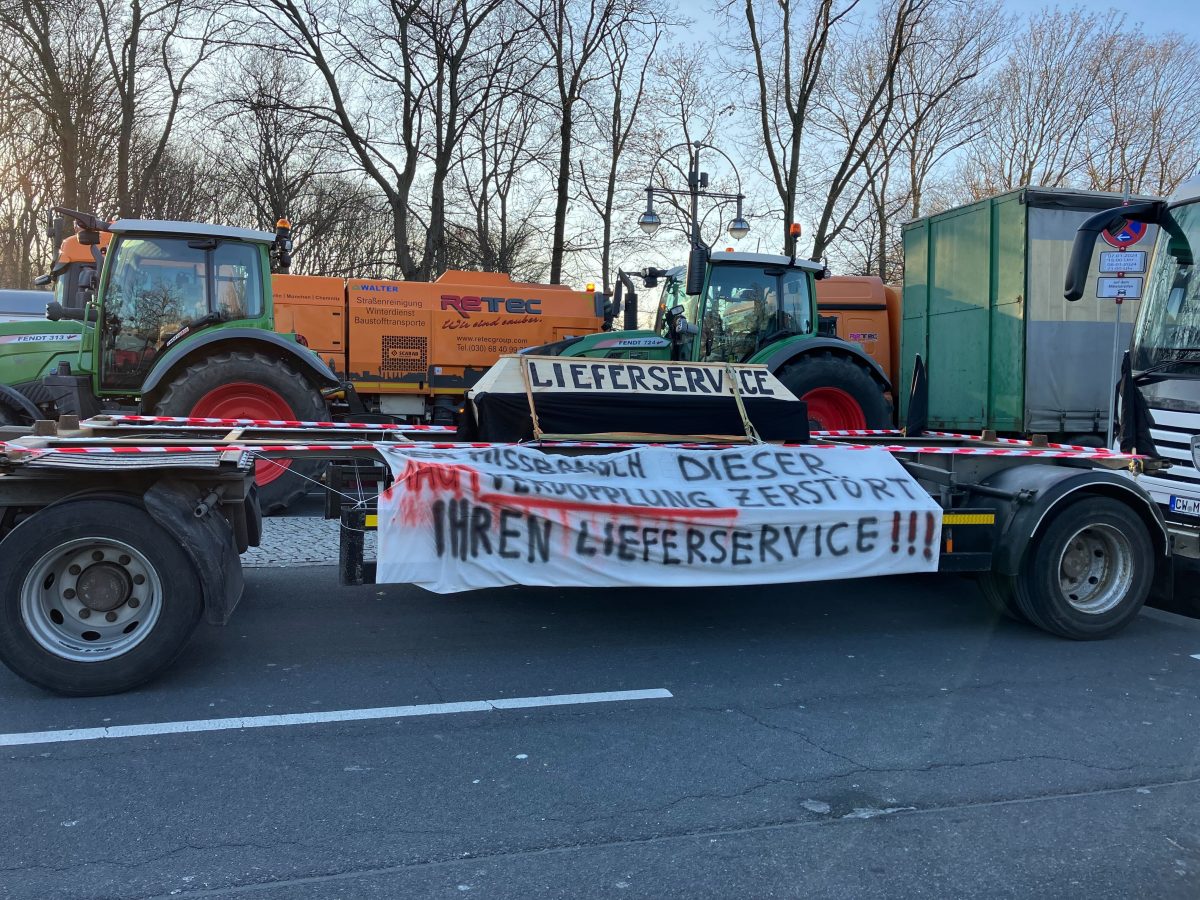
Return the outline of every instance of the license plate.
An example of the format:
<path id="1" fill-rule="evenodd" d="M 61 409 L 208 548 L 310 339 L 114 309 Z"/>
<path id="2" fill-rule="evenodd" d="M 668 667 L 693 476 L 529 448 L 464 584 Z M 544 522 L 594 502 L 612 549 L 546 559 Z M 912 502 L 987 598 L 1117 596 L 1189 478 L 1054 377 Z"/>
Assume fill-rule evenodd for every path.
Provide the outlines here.
<path id="1" fill-rule="evenodd" d="M 1170 511 L 1191 516 L 1200 516 L 1200 498 L 1194 498 L 1170 496 Z"/>

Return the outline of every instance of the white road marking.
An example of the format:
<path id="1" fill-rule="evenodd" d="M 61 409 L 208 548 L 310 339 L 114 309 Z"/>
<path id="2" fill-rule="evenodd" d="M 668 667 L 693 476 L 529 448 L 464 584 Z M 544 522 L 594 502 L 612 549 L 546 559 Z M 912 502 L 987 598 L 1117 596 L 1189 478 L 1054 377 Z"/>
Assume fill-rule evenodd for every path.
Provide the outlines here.
<path id="1" fill-rule="evenodd" d="M 0 746 L 16 746 L 228 730 L 359 721 L 544 707 L 672 698 L 671 691 L 660 689 L 651 689 L 540 696 L 390 707 L 168 722 L 35 732 L 0 734 Z"/>

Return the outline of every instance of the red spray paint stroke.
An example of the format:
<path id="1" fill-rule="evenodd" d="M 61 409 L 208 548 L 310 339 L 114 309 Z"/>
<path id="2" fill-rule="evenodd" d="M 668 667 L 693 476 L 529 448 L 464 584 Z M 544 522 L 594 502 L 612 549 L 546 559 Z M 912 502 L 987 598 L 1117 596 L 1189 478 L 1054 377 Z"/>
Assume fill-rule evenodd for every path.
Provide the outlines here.
<path id="1" fill-rule="evenodd" d="M 935 516 L 931 513 L 927 511 L 926 516 L 925 547 L 924 550 L 924 558 L 928 561 L 933 559 L 933 538 L 936 521 Z"/>
<path id="2" fill-rule="evenodd" d="M 901 515 L 899 511 L 895 511 L 893 515 L 891 552 L 895 554 L 899 552 L 899 540 L 901 521 Z"/>
<path id="3" fill-rule="evenodd" d="M 915 555 L 916 551 L 915 545 L 917 536 L 917 521 L 918 517 L 916 511 L 911 511 L 909 515 L 908 544 L 909 543 L 908 551 L 909 555 Z"/>
<path id="4" fill-rule="evenodd" d="M 403 486 L 397 518 L 402 524 L 410 526 L 419 525 L 427 521 L 433 500 L 442 494 L 449 493 L 456 499 L 463 499 L 468 489 L 475 495 L 479 495 L 481 488 L 480 472 L 467 464 L 432 462 L 409 459 L 403 471 L 396 476 L 393 486 Z"/>

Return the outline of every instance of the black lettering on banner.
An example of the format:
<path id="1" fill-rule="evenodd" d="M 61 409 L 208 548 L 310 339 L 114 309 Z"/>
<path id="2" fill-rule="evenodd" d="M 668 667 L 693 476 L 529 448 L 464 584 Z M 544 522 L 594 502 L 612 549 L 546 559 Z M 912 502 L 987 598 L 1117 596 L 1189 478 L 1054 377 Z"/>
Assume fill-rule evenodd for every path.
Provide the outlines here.
<path id="1" fill-rule="evenodd" d="M 621 560 L 628 561 L 636 561 L 637 557 L 632 551 L 632 547 L 636 547 L 637 542 L 632 538 L 637 529 L 637 525 L 627 524 L 621 524 L 618 529 L 618 556 Z"/>
<path id="2" fill-rule="evenodd" d="M 665 369 L 662 365 L 654 365 L 647 368 L 647 375 L 654 381 L 654 385 L 653 389 L 659 391 L 666 391 L 670 386 L 669 381 L 664 377 Z"/>
<path id="3" fill-rule="evenodd" d="M 677 460 L 680 470 L 681 476 L 687 481 L 700 481 L 707 480 L 710 476 L 710 472 L 706 461 L 702 461 L 693 457 L 685 456 L 677 456 Z"/>
<path id="4" fill-rule="evenodd" d="M 492 513 L 487 507 L 476 506 L 471 511 L 470 557 L 477 559 L 480 555 L 480 546 L 484 547 L 487 554 L 491 556 L 492 550 L 489 535 L 492 523 Z"/>
<path id="5" fill-rule="evenodd" d="M 782 484 L 778 487 L 795 506 L 808 505 L 809 501 L 800 497 L 800 491 L 799 486 L 787 484 Z"/>
<path id="6" fill-rule="evenodd" d="M 556 362 L 551 365 L 554 373 L 557 387 L 564 388 L 566 385 L 561 363 Z"/>
<path id="7" fill-rule="evenodd" d="M 502 509 L 500 513 L 499 554 L 502 558 L 511 559 L 518 559 L 521 555 L 517 549 L 509 549 L 509 539 L 520 539 L 520 531 L 508 527 L 509 520 L 521 518 L 521 513 L 510 509 Z"/>
<path id="8" fill-rule="evenodd" d="M 809 501 L 813 504 L 822 504 L 825 498 L 816 490 L 809 486 L 809 481 L 803 480 L 796 483 L 796 487 L 806 493 L 809 497 Z"/>
<path id="9" fill-rule="evenodd" d="M 583 557 L 592 557 L 596 555 L 596 549 L 592 546 L 588 540 L 589 532 L 588 523 L 585 519 L 580 522 L 575 548 L 576 555 Z"/>
<path id="10" fill-rule="evenodd" d="M 668 369 L 668 378 L 671 390 L 675 392 L 686 392 L 686 388 L 680 380 L 680 376 L 682 376 L 684 371 L 677 367 Z"/>
<path id="11" fill-rule="evenodd" d="M 836 480 L 830 477 L 825 477 L 823 478 L 813 479 L 813 482 L 822 486 L 825 490 L 830 500 L 835 501 L 839 498 L 830 486 L 829 482 Z"/>
<path id="12" fill-rule="evenodd" d="M 449 508 L 448 523 L 450 538 L 451 556 L 466 561 L 468 553 L 468 539 L 469 517 L 468 502 L 464 499 L 450 500 Z"/>
<path id="13" fill-rule="evenodd" d="M 708 393 L 703 384 L 703 378 L 701 372 L 695 369 L 687 369 L 683 371 L 685 374 L 689 392 L 694 393 Z"/>
<path id="14" fill-rule="evenodd" d="M 723 454 L 722 459 L 726 477 L 731 481 L 742 481 L 751 480 L 751 476 L 744 473 L 748 470 L 745 463 L 738 455 L 728 454 Z"/>
<path id="15" fill-rule="evenodd" d="M 760 370 L 756 370 L 754 374 L 758 389 L 758 393 L 765 395 L 774 396 L 774 392 L 768 385 L 769 372 Z"/>
<path id="16" fill-rule="evenodd" d="M 551 521 L 533 518 L 528 521 L 528 531 L 529 537 L 527 562 L 532 563 L 540 561 L 544 563 L 549 561 Z"/>
<path id="17" fill-rule="evenodd" d="M 435 548 L 437 556 L 440 558 L 444 557 L 446 549 L 443 518 L 446 511 L 446 502 L 440 499 L 433 502 L 431 509 L 433 516 Z"/>
<path id="18" fill-rule="evenodd" d="M 537 370 L 536 363 L 531 360 L 528 363 L 530 379 L 532 385 L 539 388 L 546 387 L 553 387 L 555 382 L 551 379 L 542 381 Z"/>
<path id="19" fill-rule="evenodd" d="M 642 556 L 643 562 L 649 562 L 651 547 L 659 544 L 659 533 L 658 529 L 650 528 L 644 528 L 642 534 L 643 555 Z"/>
<path id="20" fill-rule="evenodd" d="M 628 370 L 620 366 L 613 366 L 609 372 L 610 381 L 614 390 L 629 390 L 629 384 L 624 380 Z"/>
<path id="21" fill-rule="evenodd" d="M 830 553 L 834 556 L 845 556 L 849 551 L 849 546 L 844 544 L 839 547 L 834 542 L 834 536 L 837 531 L 848 528 L 848 524 L 844 522 L 840 522 L 833 525 L 829 526 L 826 532 L 826 543 Z"/>
<path id="22" fill-rule="evenodd" d="M 862 498 L 863 492 L 862 486 L 855 480 L 843 475 L 841 483 L 842 490 L 849 496 L 854 499 Z"/>
<path id="23" fill-rule="evenodd" d="M 601 364 L 595 364 L 591 366 L 591 371 L 593 383 L 593 387 L 597 390 L 603 390 L 606 376 L 608 370 L 608 366 Z"/>
<path id="24" fill-rule="evenodd" d="M 784 556 L 775 549 L 775 545 L 778 541 L 780 536 L 779 530 L 773 526 L 768 524 L 763 524 L 761 531 L 759 549 L 760 562 L 767 562 L 767 555 L 769 551 L 775 561 L 782 561 Z"/>
<path id="25" fill-rule="evenodd" d="M 723 387 L 723 381 L 721 369 L 715 370 L 706 366 L 702 371 L 711 388 L 711 393 L 721 394 Z"/>
<path id="26" fill-rule="evenodd" d="M 883 499 L 894 499 L 884 480 L 879 478 L 868 477 L 864 479 L 866 483 L 871 489 L 876 500 Z"/>
<path id="27" fill-rule="evenodd" d="M 678 534 L 676 530 L 672 529 L 665 529 L 662 534 L 663 556 L 663 565 L 677 565 L 681 564 L 681 559 L 671 557 L 671 551 L 676 550 L 678 546 L 674 539 Z"/>
<path id="28" fill-rule="evenodd" d="M 752 372 L 748 370 L 743 369 L 738 371 L 739 380 L 741 385 L 741 393 L 748 395 L 756 395 L 758 391 L 753 384 L 749 383 L 747 379 L 752 378 Z"/>
<path id="29" fill-rule="evenodd" d="M 732 561 L 735 566 L 751 564 L 752 560 L 749 554 L 753 547 L 751 541 L 754 536 L 751 532 L 736 530 L 732 532 Z"/>
<path id="30" fill-rule="evenodd" d="M 701 563 L 706 563 L 708 560 L 703 551 L 703 546 L 705 542 L 705 532 L 695 528 L 688 528 L 686 532 L 687 560 L 687 565 L 693 565 L 694 559 L 698 557 Z"/>
<path id="31" fill-rule="evenodd" d="M 761 504 L 750 501 L 750 488 L 740 488 L 734 487 L 729 489 L 733 496 L 737 505 L 742 508 L 762 508 Z"/>
<path id="32" fill-rule="evenodd" d="M 784 531 L 785 540 L 787 540 L 790 553 L 793 558 L 798 558 L 800 554 L 800 546 L 803 539 L 808 530 L 808 525 L 801 525 L 794 528 L 791 526 L 785 526 Z"/>
<path id="33" fill-rule="evenodd" d="M 611 521 L 605 524 L 605 536 L 603 548 L 603 552 L 604 556 L 612 556 L 614 545 L 614 525 Z"/>
<path id="34" fill-rule="evenodd" d="M 581 380 L 586 374 L 587 368 L 585 364 L 579 363 L 572 363 L 568 367 L 573 387 L 578 388 L 586 388 L 591 386 Z"/>
<path id="35" fill-rule="evenodd" d="M 865 554 L 873 552 L 875 548 L 878 532 L 875 528 L 878 522 L 877 518 L 873 516 L 859 518 L 857 525 L 856 548 L 857 552 Z"/>
<path id="36" fill-rule="evenodd" d="M 728 552 L 726 540 L 728 537 L 728 530 L 723 528 L 715 528 L 709 534 L 709 539 L 715 550 L 715 554 L 710 561 L 714 564 L 719 565 L 725 562 L 728 557 Z M 719 542 L 718 535 L 721 539 Z"/>
<path id="37" fill-rule="evenodd" d="M 781 500 L 775 492 L 776 488 L 772 486 L 758 486 L 758 493 L 766 503 L 766 505 L 775 508 L 785 508 L 786 504 Z"/>
<path id="38" fill-rule="evenodd" d="M 646 373 L 639 367 L 635 366 L 630 368 L 628 374 L 631 387 L 635 390 L 647 390 L 645 381 Z"/>
<path id="39" fill-rule="evenodd" d="M 904 493 L 907 498 L 911 499 L 915 496 L 911 491 L 907 480 L 900 477 L 889 477 L 887 480 L 897 484 Z"/>
<path id="40" fill-rule="evenodd" d="M 826 464 L 819 455 L 803 451 L 798 454 L 807 466 L 810 474 L 829 474 Z"/>

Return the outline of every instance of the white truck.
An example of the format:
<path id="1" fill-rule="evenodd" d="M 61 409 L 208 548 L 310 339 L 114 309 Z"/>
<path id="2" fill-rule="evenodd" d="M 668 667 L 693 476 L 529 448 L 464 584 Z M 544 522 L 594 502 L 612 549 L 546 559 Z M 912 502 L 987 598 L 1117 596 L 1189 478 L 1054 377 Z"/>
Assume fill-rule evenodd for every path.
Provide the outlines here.
<path id="1" fill-rule="evenodd" d="M 1066 299 L 1079 300 L 1083 291 L 1097 238 L 1103 230 L 1116 235 L 1130 221 L 1160 227 L 1153 252 L 1145 268 L 1142 299 L 1129 353 L 1132 382 L 1139 390 L 1150 415 L 1149 434 L 1158 453 L 1170 463 L 1170 468 L 1140 475 L 1138 480 L 1160 507 L 1171 531 L 1173 555 L 1183 561 L 1200 559 L 1200 276 L 1196 271 L 1196 256 L 1200 248 L 1200 173 L 1183 183 L 1169 200 L 1132 203 L 1094 215 L 1079 228 L 1067 276 Z M 1128 450 L 1136 439 L 1133 433 L 1133 411 L 1117 407 L 1125 426 L 1120 445 Z M 1145 453 L 1152 448 L 1137 446 L 1137 453 Z"/>

